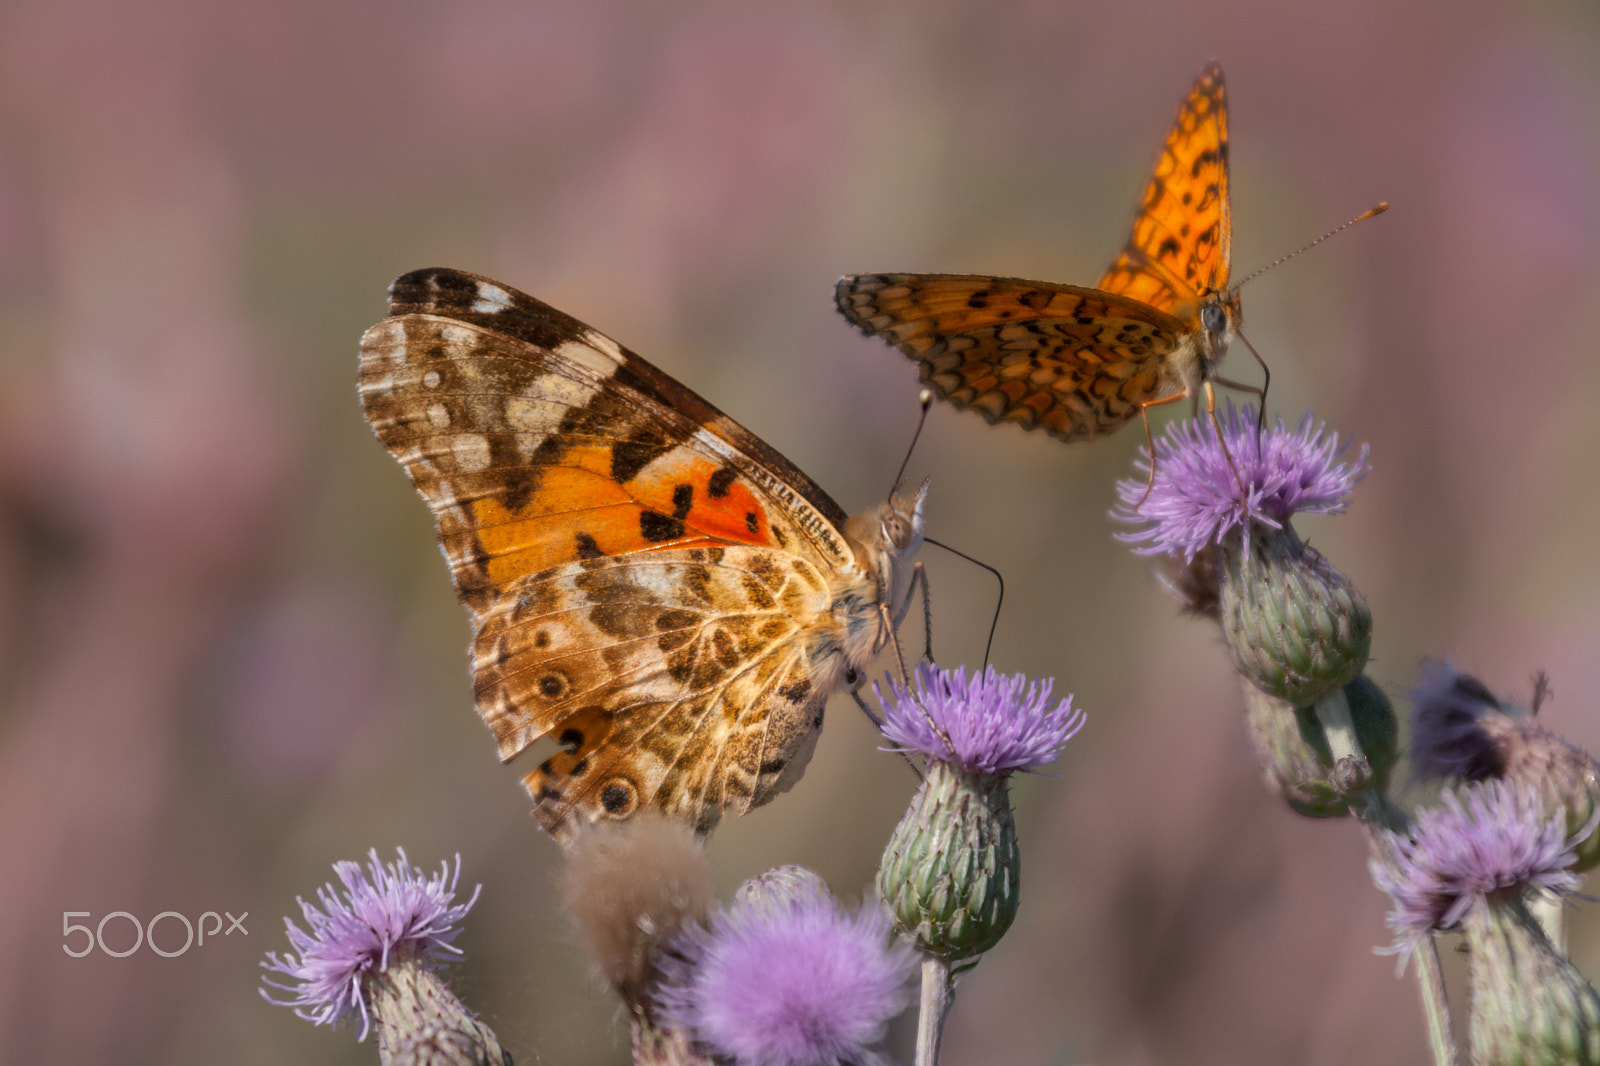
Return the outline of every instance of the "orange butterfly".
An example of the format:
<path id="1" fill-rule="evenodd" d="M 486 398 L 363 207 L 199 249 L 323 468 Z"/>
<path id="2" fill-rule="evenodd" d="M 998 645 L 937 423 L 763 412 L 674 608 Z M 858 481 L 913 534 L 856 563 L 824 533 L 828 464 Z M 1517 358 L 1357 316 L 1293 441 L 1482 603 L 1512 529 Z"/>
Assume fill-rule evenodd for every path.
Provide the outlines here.
<path id="1" fill-rule="evenodd" d="M 1214 61 L 1202 71 L 1180 108 L 1138 212 L 1129 241 L 1094 288 L 978 275 L 884 274 L 845 276 L 836 285 L 836 303 L 841 313 L 867 335 L 883 337 L 919 363 L 921 380 L 956 407 L 977 409 L 989 422 L 1008 421 L 1071 441 L 1106 435 L 1140 414 L 1149 435 L 1148 408 L 1203 392 L 1215 420 L 1213 382 L 1264 396 L 1266 391 L 1220 378 L 1215 371 L 1242 321 L 1237 287 L 1227 288 L 1231 256 L 1226 97 L 1222 70 Z"/>
<path id="2" fill-rule="evenodd" d="M 458 270 L 430 269 L 403 275 L 390 286 L 388 314 L 361 341 L 360 390 L 367 419 L 434 512 L 443 553 L 475 629 L 471 659 L 477 709 L 496 737 L 503 762 L 549 735 L 562 749 L 523 778 L 541 824 L 563 843 L 587 823 L 656 808 L 708 833 L 727 809 L 740 814 L 768 801 L 798 780 L 813 750 L 828 697 L 857 684 L 868 664 L 889 641 L 912 598 L 927 485 L 853 518 L 781 455 L 684 386 L 590 327 L 508 286 Z"/>

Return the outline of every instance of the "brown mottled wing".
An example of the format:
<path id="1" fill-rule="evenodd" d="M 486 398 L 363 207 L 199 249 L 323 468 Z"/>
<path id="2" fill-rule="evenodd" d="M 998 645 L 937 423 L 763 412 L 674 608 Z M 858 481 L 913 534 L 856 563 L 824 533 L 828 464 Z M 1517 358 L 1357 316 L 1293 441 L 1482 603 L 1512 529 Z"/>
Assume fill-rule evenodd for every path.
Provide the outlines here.
<path id="1" fill-rule="evenodd" d="M 473 658 L 478 707 L 508 760 L 545 734 L 567 749 L 525 778 L 542 822 L 559 837 L 575 822 L 657 806 L 707 829 L 726 807 L 754 807 L 798 775 L 825 698 L 838 687 L 834 663 L 809 658 L 807 636 L 828 626 L 829 587 L 863 578 L 841 530 L 845 515 L 814 483 L 761 441 L 682 385 L 586 325 L 506 285 L 459 271 L 435 269 L 404 275 L 391 286 L 390 314 L 362 339 L 360 389 L 367 418 L 435 513 L 443 552 L 476 628 Z"/>
<path id="2" fill-rule="evenodd" d="M 1068 441 L 1086 439 L 1110 433 L 1136 415 L 1141 405 L 1172 389 L 1165 359 L 1189 332 L 1181 320 L 1124 296 L 1076 286 L 978 275 L 876 274 L 842 277 L 835 290 L 839 312 L 868 335 L 886 339 L 919 364 L 921 380 L 956 407 L 977 409 L 990 423 L 1004 421 L 1041 429 Z"/>
<path id="3" fill-rule="evenodd" d="M 815 652 L 830 620 L 831 590 L 822 573 L 801 558 L 769 549 L 734 546 L 603 557 L 533 575 L 491 608 L 476 631 L 473 658 L 477 704 L 507 760 L 547 733 L 564 748 L 523 778 L 541 824 L 563 841 L 582 823 L 654 808 L 708 832 L 728 810 L 738 814 L 763 804 L 799 779 L 815 745 L 826 699 L 842 687 L 842 659 Z"/>
<path id="4" fill-rule="evenodd" d="M 1227 108 L 1223 72 L 1214 61 L 1203 70 L 1184 101 L 1165 142 L 1159 162 L 1145 193 L 1128 243 L 1098 283 L 1099 288 L 1170 312 L 1202 295 L 1226 288 L 1232 251 L 1228 180 Z M 1188 327 L 1198 328 L 1197 317 Z"/>

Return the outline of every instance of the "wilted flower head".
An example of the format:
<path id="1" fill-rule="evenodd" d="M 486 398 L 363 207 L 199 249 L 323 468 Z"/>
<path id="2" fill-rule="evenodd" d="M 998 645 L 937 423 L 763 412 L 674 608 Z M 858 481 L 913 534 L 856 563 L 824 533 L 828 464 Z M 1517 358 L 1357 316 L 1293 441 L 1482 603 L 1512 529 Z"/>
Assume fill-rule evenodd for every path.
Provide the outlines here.
<path id="1" fill-rule="evenodd" d="M 623 997 L 631 1001 L 648 983 L 658 944 L 686 922 L 702 918 L 712 896 L 703 843 L 686 823 L 648 809 L 625 821 L 600 821 L 577 833 L 570 844 L 560 882 L 564 904 L 605 977 Z"/>
<path id="2" fill-rule="evenodd" d="M 1499 780 L 1468 784 L 1458 792 L 1443 792 L 1440 805 L 1418 811 L 1409 838 L 1390 833 L 1390 862 L 1375 857 L 1370 864 L 1374 882 L 1394 899 L 1387 921 L 1397 938 L 1391 950 L 1405 958 L 1433 931 L 1449 929 L 1494 893 L 1533 886 L 1563 895 L 1576 889 L 1579 880 L 1570 870 L 1576 844 L 1595 829 L 1592 822 L 1576 837 L 1568 838 L 1564 818 L 1551 818 L 1538 791 Z"/>
<path id="3" fill-rule="evenodd" d="M 1354 462 L 1337 462 L 1345 451 L 1337 434 L 1327 434 L 1325 422 L 1314 424 L 1309 410 L 1293 432 L 1281 420 L 1258 433 L 1255 407 L 1247 405 L 1236 410 L 1230 402 L 1222 422 L 1225 453 L 1207 416 L 1173 424 L 1155 443 L 1155 475 L 1146 498 L 1146 477 L 1118 481 L 1117 489 L 1121 502 L 1112 512 L 1114 519 L 1146 527 L 1120 536 L 1146 554 L 1166 553 L 1190 559 L 1234 528 L 1247 530 L 1253 521 L 1278 529 L 1295 513 L 1341 513 L 1348 505 L 1353 486 L 1368 472 L 1368 449 L 1364 444 Z M 1243 498 L 1229 459 L 1230 454 L 1245 487 Z M 1150 459 L 1147 455 L 1135 465 L 1148 473 Z"/>
<path id="4" fill-rule="evenodd" d="M 884 710 L 883 735 L 900 750 L 920 752 L 930 758 L 989 774 L 1004 774 L 1052 762 L 1059 756 L 1062 745 L 1082 728 L 1087 715 L 1072 708 L 1070 696 L 1049 708 L 1053 679 L 1030 683 L 1024 675 L 1004 676 L 990 666 L 968 679 L 962 666 L 950 672 L 923 662 L 917 664 L 910 692 L 891 679 L 891 695 L 887 699 L 876 682 L 873 690 Z"/>
<path id="5" fill-rule="evenodd" d="M 907 981 L 917 964 L 910 948 L 892 940 L 888 914 L 872 902 L 853 915 L 844 912 L 819 881 L 793 880 L 782 893 L 744 894 L 725 909 L 713 911 L 706 926 L 689 926 L 674 939 L 658 963 L 663 977 L 654 997 L 666 1019 L 691 1032 L 715 1053 L 747 1066 L 825 1066 L 871 1061 L 870 1047 L 882 1038 L 887 1023 L 908 1003 Z"/>
<path id="6" fill-rule="evenodd" d="M 298 1015 L 308 1021 L 340 1027 L 359 1013 L 362 1025 L 360 1039 L 365 1040 L 371 1022 L 362 979 L 388 967 L 392 958 L 402 952 L 422 965 L 436 969 L 448 954 L 461 955 L 452 943 L 461 930 L 454 928 L 476 902 L 481 885 L 465 904 L 453 904 L 461 864 L 457 855 L 454 873 L 447 862 L 433 878 L 410 866 L 402 848 L 396 862 L 381 865 L 375 848 L 370 850 L 367 872 L 356 861 L 336 861 L 334 868 L 344 886 L 343 899 L 331 883 L 317 890 L 318 908 L 298 898 L 309 932 L 285 918 L 288 939 L 298 954 L 269 952 L 264 968 L 292 979 L 293 985 L 262 978 L 267 985 L 293 994 L 288 999 L 275 999 L 263 988 L 262 995 L 271 1003 L 293 1007 Z"/>
<path id="7" fill-rule="evenodd" d="M 1412 690 L 1413 716 L 1411 751 L 1413 770 L 1421 777 L 1461 778 L 1472 780 L 1502 775 L 1506 757 L 1483 724 L 1485 714 L 1502 714 L 1502 706 L 1493 694 L 1477 679 L 1457 671 L 1441 660 L 1425 659 L 1419 669 L 1418 685 Z"/>

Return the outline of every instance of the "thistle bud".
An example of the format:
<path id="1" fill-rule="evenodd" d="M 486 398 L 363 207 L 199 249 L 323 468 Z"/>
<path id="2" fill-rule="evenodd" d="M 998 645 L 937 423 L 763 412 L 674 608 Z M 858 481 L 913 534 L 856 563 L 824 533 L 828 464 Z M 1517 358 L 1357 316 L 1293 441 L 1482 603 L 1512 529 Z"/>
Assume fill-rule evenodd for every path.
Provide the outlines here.
<path id="1" fill-rule="evenodd" d="M 926 952 L 948 961 L 965 959 L 992 948 L 1010 927 L 1017 911 L 1020 859 L 1008 788 L 1009 774 L 1055 760 L 1063 744 L 1083 726 L 1084 714 L 1073 709 L 1069 698 L 1050 708 L 1051 682 L 1029 684 L 1023 676 L 1003 677 L 991 667 L 969 679 L 963 670 L 941 671 L 920 663 L 911 690 L 893 685 L 890 699 L 874 686 L 884 710 L 883 732 L 898 750 L 926 756 L 924 779 L 886 848 L 879 870 L 878 889 L 900 928 Z"/>
<path id="2" fill-rule="evenodd" d="M 996 945 L 1013 922 L 1017 911 L 1021 858 L 1005 779 L 935 761 L 885 849 L 878 876 L 878 889 L 900 927 L 925 952 L 953 962 L 982 953 Z"/>
<path id="3" fill-rule="evenodd" d="M 1256 526 L 1247 539 L 1241 532 L 1224 539 L 1219 552 L 1220 602 L 1223 629 L 1238 671 L 1263 691 L 1301 708 L 1355 679 L 1366 665 L 1371 639 L 1371 615 L 1360 592 L 1341 572 L 1296 537 L 1292 529 Z"/>
<path id="4" fill-rule="evenodd" d="M 1486 904 L 1470 910 L 1462 922 L 1467 946 L 1471 1005 L 1468 1026 L 1473 1061 L 1488 1066 L 1521 1066 L 1525 1064 L 1558 1064 L 1576 1066 L 1600 1066 L 1600 996 L 1565 955 L 1555 948 L 1518 894 L 1492 896 Z"/>
<path id="5" fill-rule="evenodd" d="M 1247 682 L 1242 684 L 1248 728 L 1268 789 L 1280 795 L 1294 812 L 1310 817 L 1342 817 L 1350 813 L 1354 789 L 1339 779 L 1336 764 L 1323 724 L 1313 707 L 1297 708 Z M 1361 788 L 1385 791 L 1397 759 L 1396 722 L 1390 702 L 1376 684 L 1363 674 L 1344 687 L 1357 748 L 1368 766 Z"/>

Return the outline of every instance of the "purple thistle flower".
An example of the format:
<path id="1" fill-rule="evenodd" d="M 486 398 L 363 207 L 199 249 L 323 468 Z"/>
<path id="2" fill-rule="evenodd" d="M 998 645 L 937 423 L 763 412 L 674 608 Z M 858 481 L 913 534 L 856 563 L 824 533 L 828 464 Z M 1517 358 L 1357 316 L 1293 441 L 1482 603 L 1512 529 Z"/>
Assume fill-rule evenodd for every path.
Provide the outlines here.
<path id="1" fill-rule="evenodd" d="M 1222 423 L 1225 454 L 1208 417 L 1175 423 L 1155 442 L 1156 474 L 1146 499 L 1146 478 L 1124 479 L 1116 484 L 1121 503 L 1111 511 L 1115 520 L 1147 527 L 1118 536 L 1126 542 L 1144 544 L 1134 550 L 1142 554 L 1164 553 L 1192 560 L 1207 544 L 1217 542 L 1233 528 L 1247 531 L 1252 521 L 1279 529 L 1295 513 L 1341 513 L 1346 509 L 1354 486 L 1369 470 L 1367 445 L 1363 445 L 1353 463 L 1337 462 L 1347 448 L 1308 412 L 1292 433 L 1281 419 L 1258 435 L 1255 407 L 1248 405 L 1236 410 L 1230 401 Z M 1231 455 L 1246 489 L 1244 499 L 1227 457 Z M 1135 466 L 1149 473 L 1148 451 Z"/>
<path id="2" fill-rule="evenodd" d="M 1024 675 L 1004 676 L 990 666 L 968 679 L 962 666 L 950 672 L 921 661 L 917 664 L 910 692 L 890 678 L 891 696 L 887 699 L 876 682 L 872 688 L 885 712 L 881 730 L 895 750 L 920 752 L 930 758 L 991 775 L 1006 774 L 1055 761 L 1063 745 L 1082 728 L 1087 715 L 1072 708 L 1070 695 L 1048 710 L 1053 679 L 1030 683 Z"/>
<path id="3" fill-rule="evenodd" d="M 1374 882 L 1394 900 L 1387 922 L 1397 938 L 1387 952 L 1401 955 L 1403 962 L 1433 931 L 1449 929 L 1492 894 L 1513 888 L 1534 887 L 1565 895 L 1577 889 L 1580 880 L 1568 868 L 1575 860 L 1574 846 L 1594 830 L 1594 821 L 1569 840 L 1564 817 L 1551 817 L 1539 792 L 1501 780 L 1467 784 L 1459 792 L 1445 791 L 1440 805 L 1418 811 L 1409 837 L 1389 833 L 1390 861 L 1374 858 L 1369 863 Z"/>
<path id="4" fill-rule="evenodd" d="M 407 948 L 418 963 L 434 970 L 443 965 L 446 954 L 462 954 L 452 943 L 461 930 L 453 928 L 475 904 L 481 885 L 466 903 L 452 905 L 460 871 L 459 854 L 453 874 L 447 862 L 433 878 L 410 866 L 402 848 L 397 862 L 381 865 L 375 848 L 370 850 L 367 872 L 354 861 L 337 861 L 333 866 L 345 888 L 342 901 L 330 882 L 316 892 L 321 910 L 297 897 L 310 932 L 304 931 L 286 917 L 287 938 L 298 954 L 269 952 L 263 968 L 290 978 L 294 984 L 283 984 L 264 977 L 263 983 L 292 994 L 288 999 L 275 999 L 263 988 L 260 993 L 271 1003 L 292 1007 L 302 1019 L 339 1028 L 359 1013 L 361 1020 L 360 1040 L 365 1040 L 371 1023 L 363 988 L 364 976 L 387 969 L 392 955 Z"/>
<path id="5" fill-rule="evenodd" d="M 690 926 L 657 959 L 663 976 L 655 996 L 664 1016 L 676 1026 L 690 1031 L 714 1052 L 746 1066 L 823 1066 L 872 1060 L 868 1047 L 881 1039 L 887 1023 L 909 1003 L 907 983 L 917 964 L 912 950 L 892 937 L 889 916 L 873 902 L 852 916 L 843 911 L 819 882 L 800 882 L 779 897 L 738 899 L 726 909 L 713 911 L 706 926 Z"/>

